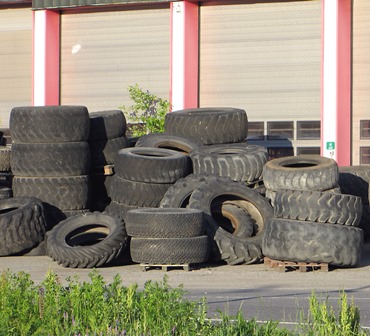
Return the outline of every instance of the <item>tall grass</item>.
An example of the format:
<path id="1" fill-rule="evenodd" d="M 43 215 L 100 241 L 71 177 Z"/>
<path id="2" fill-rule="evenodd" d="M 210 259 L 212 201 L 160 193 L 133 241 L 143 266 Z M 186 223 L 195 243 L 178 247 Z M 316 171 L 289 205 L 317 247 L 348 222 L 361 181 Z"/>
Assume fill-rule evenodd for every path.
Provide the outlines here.
<path id="1" fill-rule="evenodd" d="M 290 331 L 280 327 L 276 320 L 259 325 L 255 319 L 246 320 L 240 311 L 234 318 L 220 312 L 219 322 L 211 322 L 207 317 L 207 304 L 204 298 L 198 301 L 191 301 L 184 299 L 185 290 L 181 287 L 170 288 L 166 275 L 162 282 L 147 281 L 141 291 L 136 285 L 124 287 L 119 276 L 114 276 L 112 283 L 106 283 L 98 272 L 95 270 L 90 273 L 90 282 L 80 282 L 77 277 L 67 278 L 67 285 L 62 285 L 57 275 L 52 272 L 48 273 L 41 284 L 37 285 L 30 279 L 30 275 L 26 273 L 13 274 L 8 271 L 1 274 L 0 279 L 0 335 L 8 336 L 13 335 L 82 335 L 134 335 L 143 336 L 182 335 L 226 336 L 249 335 L 266 336 L 271 335 L 286 336 L 302 334 L 313 335 L 365 335 L 359 326 L 360 317 L 358 309 L 347 301 L 344 292 L 341 297 L 341 309 L 338 319 L 328 305 L 318 302 L 314 294 L 310 300 L 310 309 L 311 313 L 300 330 Z"/>

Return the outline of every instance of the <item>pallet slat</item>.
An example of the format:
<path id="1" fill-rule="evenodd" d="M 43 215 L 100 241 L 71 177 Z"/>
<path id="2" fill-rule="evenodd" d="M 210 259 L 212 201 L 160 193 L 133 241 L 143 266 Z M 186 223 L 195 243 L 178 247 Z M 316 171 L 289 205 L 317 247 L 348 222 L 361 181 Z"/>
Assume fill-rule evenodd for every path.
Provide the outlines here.
<path id="1" fill-rule="evenodd" d="M 276 260 L 266 257 L 264 257 L 264 265 L 269 267 L 271 268 L 275 268 L 280 272 L 286 272 L 288 268 L 298 269 L 300 273 L 301 272 L 307 272 L 308 268 L 309 269 L 313 271 L 316 270 L 320 271 L 327 272 L 329 271 L 329 267 L 328 263 L 324 263 L 304 262 L 284 261 Z"/>

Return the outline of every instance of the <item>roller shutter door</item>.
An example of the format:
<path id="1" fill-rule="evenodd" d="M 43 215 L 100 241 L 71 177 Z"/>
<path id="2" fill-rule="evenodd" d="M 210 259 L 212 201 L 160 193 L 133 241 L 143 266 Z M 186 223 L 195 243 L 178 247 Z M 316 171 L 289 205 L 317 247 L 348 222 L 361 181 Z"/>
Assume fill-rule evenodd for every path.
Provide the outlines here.
<path id="1" fill-rule="evenodd" d="M 352 163 L 355 165 L 362 164 L 370 164 L 370 2 L 367 0 L 355 0 L 353 3 L 353 89 L 353 107 L 352 105 L 353 118 L 352 123 L 353 127 L 353 131 L 352 135 L 353 139 L 353 159 Z"/>
<path id="2" fill-rule="evenodd" d="M 168 99 L 169 94 L 170 30 L 170 12 L 168 8 L 128 11 L 123 11 L 75 14 L 63 14 L 61 24 L 61 103 L 66 105 L 75 104 L 86 105 L 90 112 L 102 110 L 116 109 L 123 105 L 128 106 L 132 105 L 127 89 L 129 85 L 137 84 L 141 87 L 162 98 Z"/>
<path id="3" fill-rule="evenodd" d="M 8 9 L 0 10 L 0 110 L 0 122 L 1 128 L 9 128 L 9 118 L 11 109 L 16 106 L 20 106 L 31 105 L 32 99 L 32 12 L 30 8 L 24 9 Z"/>
<path id="4" fill-rule="evenodd" d="M 200 41 L 200 106 L 226 106 L 244 108 L 251 122 L 260 122 L 259 132 L 264 135 L 289 134 L 288 140 L 296 146 L 306 146 L 319 148 L 321 92 L 321 0 L 315 1 L 291 1 L 232 5 L 206 6 L 201 7 Z M 304 139 L 300 136 L 298 121 L 308 121 L 305 125 L 312 129 L 311 135 Z M 309 121 L 314 121 L 311 127 Z"/>

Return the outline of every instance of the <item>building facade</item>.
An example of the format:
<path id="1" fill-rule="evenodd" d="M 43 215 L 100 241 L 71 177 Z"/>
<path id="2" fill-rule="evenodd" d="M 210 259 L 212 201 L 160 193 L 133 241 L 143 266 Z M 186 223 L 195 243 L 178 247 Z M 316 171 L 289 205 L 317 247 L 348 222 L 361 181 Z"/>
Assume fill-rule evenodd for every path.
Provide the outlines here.
<path id="1" fill-rule="evenodd" d="M 127 89 L 129 85 L 137 84 L 159 96 L 171 100 L 174 110 L 197 107 L 237 107 L 247 110 L 249 122 L 249 141 L 264 144 L 279 151 L 296 155 L 314 153 L 332 157 L 341 165 L 370 164 L 370 115 L 367 111 L 370 89 L 370 63 L 368 59 L 370 44 L 370 2 L 365 0 L 249 0 L 229 1 L 207 0 L 200 1 L 102 0 L 19 0 L 0 4 L 0 117 L 1 127 L 7 127 L 11 107 L 25 105 L 86 105 L 90 112 L 113 109 L 131 105 Z"/>

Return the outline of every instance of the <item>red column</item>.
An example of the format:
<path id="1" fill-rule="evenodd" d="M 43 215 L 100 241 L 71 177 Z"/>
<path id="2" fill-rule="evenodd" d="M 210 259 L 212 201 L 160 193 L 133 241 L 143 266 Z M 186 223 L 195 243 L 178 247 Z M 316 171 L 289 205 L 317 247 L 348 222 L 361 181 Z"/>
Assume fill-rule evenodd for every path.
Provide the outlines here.
<path id="1" fill-rule="evenodd" d="M 198 107 L 198 79 L 199 47 L 198 16 L 199 8 L 197 4 L 187 1 L 180 1 L 176 2 L 171 2 L 171 68 L 171 87 L 170 92 L 171 102 L 173 106 L 173 110 L 177 110 L 187 108 L 194 108 Z"/>
<path id="2" fill-rule="evenodd" d="M 322 116 L 321 121 L 322 135 L 321 154 L 326 157 L 330 157 L 336 160 L 340 166 L 346 166 L 351 164 L 351 15 L 352 7 L 351 0 L 322 0 L 323 25 L 322 68 Z"/>
<path id="3" fill-rule="evenodd" d="M 34 106 L 53 105 L 59 105 L 59 84 L 60 78 L 59 74 L 60 46 L 60 18 L 58 12 L 47 10 L 33 11 L 33 39 L 32 56 L 33 60 L 32 75 L 32 102 Z"/>

